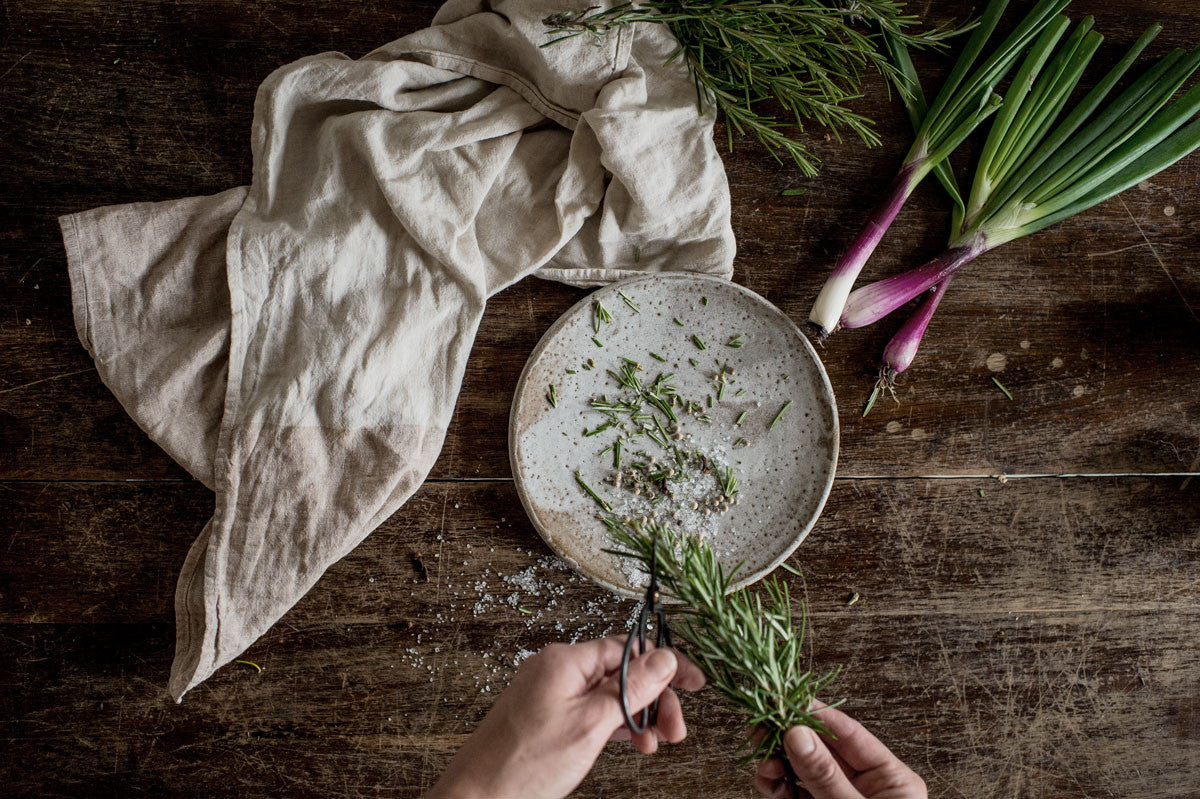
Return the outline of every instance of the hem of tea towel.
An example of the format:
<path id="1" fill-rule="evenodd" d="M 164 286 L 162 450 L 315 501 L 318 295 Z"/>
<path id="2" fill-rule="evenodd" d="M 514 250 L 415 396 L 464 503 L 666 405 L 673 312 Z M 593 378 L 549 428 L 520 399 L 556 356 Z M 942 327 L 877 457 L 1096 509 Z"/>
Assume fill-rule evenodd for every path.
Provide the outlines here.
<path id="1" fill-rule="evenodd" d="M 590 269 L 543 267 L 533 273 L 533 276 L 550 281 L 559 282 L 579 288 L 591 288 L 611 284 L 628 278 L 643 277 L 651 273 L 645 269 Z M 717 273 L 703 268 L 671 270 L 675 273 L 692 273 L 716 277 L 726 280 L 732 280 L 733 272 L 732 262 Z"/>
<path id="2" fill-rule="evenodd" d="M 77 222 L 78 214 L 62 215 L 58 219 L 66 253 L 71 295 L 72 311 L 77 334 L 83 347 L 94 359 L 95 355 L 91 341 L 91 321 L 85 259 L 80 244 L 80 235 Z"/>

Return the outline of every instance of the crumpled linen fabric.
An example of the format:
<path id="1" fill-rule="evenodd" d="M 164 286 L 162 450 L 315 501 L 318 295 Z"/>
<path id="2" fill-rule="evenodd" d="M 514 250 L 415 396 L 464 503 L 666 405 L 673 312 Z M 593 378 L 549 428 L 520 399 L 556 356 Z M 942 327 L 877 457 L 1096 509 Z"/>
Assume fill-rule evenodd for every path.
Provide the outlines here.
<path id="1" fill-rule="evenodd" d="M 682 65 L 665 63 L 676 45 L 663 26 L 643 24 L 613 31 L 596 43 L 582 37 L 545 47 L 544 15 L 561 10 L 562 0 L 452 0 L 439 10 L 430 26 L 355 60 L 334 52 L 304 58 L 272 73 L 258 90 L 251 133 L 252 182 L 213 196 L 105 207 L 61 217 L 77 329 L 103 380 L 141 428 L 216 496 L 215 511 L 186 556 L 176 594 L 177 644 L 168 690 L 177 700 L 256 640 L 344 556 L 416 492 L 441 449 L 487 298 L 528 274 L 587 287 L 654 270 L 685 270 L 730 277 L 734 252 L 727 181 L 712 139 L 713 111 L 697 112 L 694 87 Z"/>

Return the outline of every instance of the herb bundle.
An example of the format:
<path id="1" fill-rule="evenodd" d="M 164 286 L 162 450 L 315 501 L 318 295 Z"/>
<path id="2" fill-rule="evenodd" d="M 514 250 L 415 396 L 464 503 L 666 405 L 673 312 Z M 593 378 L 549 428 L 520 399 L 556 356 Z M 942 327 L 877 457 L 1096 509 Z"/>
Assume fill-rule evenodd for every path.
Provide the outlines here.
<path id="1" fill-rule="evenodd" d="M 647 572 L 657 538 L 656 575 L 665 594 L 683 603 L 671 628 L 685 645 L 687 653 L 708 676 L 711 686 L 745 714 L 748 726 L 763 730 L 760 740 L 746 743 L 745 759 L 753 763 L 781 753 L 783 734 L 792 726 L 803 725 L 828 734 L 811 702 L 837 677 L 838 669 L 820 675 L 812 670 L 802 649 L 807 617 L 802 603 L 799 620 L 793 618 L 789 591 L 785 583 L 770 575 L 756 592 L 745 588 L 729 593 L 737 570 L 726 571 L 709 545 L 700 537 L 681 535 L 662 525 L 626 524 L 610 515 L 602 517 L 616 547 L 610 553 L 634 560 Z"/>
<path id="2" fill-rule="evenodd" d="M 543 20 L 554 38 L 543 46 L 584 35 L 596 40 L 615 28 L 641 23 L 666 25 L 680 45 L 669 60 L 682 59 L 695 82 L 698 108 L 710 102 L 724 115 L 731 150 L 734 132 L 751 134 L 778 159 L 780 150 L 792 159 L 805 175 L 816 176 L 818 160 L 805 144 L 788 133 L 792 127 L 802 132 L 810 120 L 827 127 L 840 139 L 842 130 L 850 131 L 870 147 L 881 143 L 871 120 L 850 108 L 849 103 L 862 95 L 861 73 L 874 70 L 894 82 L 899 74 L 887 57 L 883 37 L 887 35 L 911 47 L 941 47 L 946 38 L 959 32 L 941 26 L 915 33 L 919 20 L 898 0 L 774 0 L 648 0 L 624 3 L 602 10 L 594 6 L 578 12 L 563 11 Z M 773 101 L 785 114 L 777 116 L 768 105 Z"/>

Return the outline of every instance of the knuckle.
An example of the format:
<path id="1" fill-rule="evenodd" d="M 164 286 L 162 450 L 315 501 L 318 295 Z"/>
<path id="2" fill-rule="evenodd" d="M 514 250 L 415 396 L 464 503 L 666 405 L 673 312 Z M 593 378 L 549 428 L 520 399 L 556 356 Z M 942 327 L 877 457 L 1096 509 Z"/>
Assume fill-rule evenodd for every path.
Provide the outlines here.
<path id="1" fill-rule="evenodd" d="M 826 753 L 822 753 L 812 762 L 808 771 L 808 782 L 818 787 L 825 787 L 834 784 L 840 774 L 840 768 L 835 760 Z"/>

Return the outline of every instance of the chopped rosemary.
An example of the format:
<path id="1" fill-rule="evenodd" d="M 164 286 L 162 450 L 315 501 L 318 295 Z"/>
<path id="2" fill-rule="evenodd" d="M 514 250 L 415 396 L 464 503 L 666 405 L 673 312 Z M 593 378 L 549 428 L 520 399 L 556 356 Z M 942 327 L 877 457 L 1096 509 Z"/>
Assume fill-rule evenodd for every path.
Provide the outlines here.
<path id="1" fill-rule="evenodd" d="M 621 464 L 622 442 L 619 438 L 613 446 L 613 467 L 620 470 Z"/>
<path id="2" fill-rule="evenodd" d="M 692 341 L 698 349 L 702 350 L 706 350 L 707 348 L 704 342 L 697 335 L 693 334 L 691 338 Z"/>
<path id="3" fill-rule="evenodd" d="M 866 417 L 872 409 L 881 392 L 881 385 L 877 382 L 870 395 L 862 413 L 862 418 Z"/>
<path id="4" fill-rule="evenodd" d="M 592 341 L 594 342 L 597 347 L 602 347 L 604 346 L 602 342 L 597 338 L 596 337 L 592 337 Z"/>
<path id="5" fill-rule="evenodd" d="M 628 306 L 636 313 L 640 313 L 640 309 L 638 305 L 633 302 L 629 297 L 622 292 L 618 292 L 619 295 L 624 302 Z"/>
<path id="6" fill-rule="evenodd" d="M 555 384 L 550 384 L 547 396 L 548 401 L 551 407 L 557 408 L 557 392 Z"/>
<path id="7" fill-rule="evenodd" d="M 583 435 L 586 437 L 594 436 L 602 432 L 615 426 L 618 423 L 612 419 L 598 426 L 594 429 L 590 431 L 585 429 Z"/>
<path id="8" fill-rule="evenodd" d="M 743 411 L 737 418 L 734 422 L 735 426 L 740 426 L 745 419 L 746 419 L 748 415 L 748 411 Z"/>
<path id="9" fill-rule="evenodd" d="M 713 402 L 713 395 L 706 395 L 706 405 L 708 408 L 712 408 L 714 403 Z"/>
<path id="10" fill-rule="evenodd" d="M 732 446 L 736 449 L 739 445 L 742 446 L 748 446 L 748 441 L 744 438 L 739 438 L 734 442 Z"/>
<path id="11" fill-rule="evenodd" d="M 719 402 L 723 400 L 726 387 L 726 383 L 722 380 L 718 385 L 718 390 L 716 399 Z"/>
<path id="12" fill-rule="evenodd" d="M 609 311 L 607 311 L 600 301 L 595 301 L 593 304 L 594 317 L 593 322 L 594 332 L 598 333 L 601 325 L 612 321 L 612 317 Z"/>
<path id="13" fill-rule="evenodd" d="M 635 244 L 633 252 L 633 259 L 635 264 L 640 263 L 641 253 L 641 247 Z"/>
<path id="14" fill-rule="evenodd" d="M 692 358 L 689 358 L 688 360 L 691 366 L 696 367 L 700 364 L 699 363 L 696 359 Z"/>
<path id="15" fill-rule="evenodd" d="M 701 298 L 701 302 L 703 306 L 707 306 L 709 303 L 709 299 L 705 296 Z"/>
<path id="16" fill-rule="evenodd" d="M 735 397 L 743 395 L 746 391 L 747 390 L 743 388 L 739 388 L 735 393 Z"/>
<path id="17" fill-rule="evenodd" d="M 743 334 L 739 333 L 731 337 L 726 343 L 726 347 L 739 348 L 743 346 Z"/>
<path id="18" fill-rule="evenodd" d="M 580 472 L 576 471 L 574 476 L 577 483 L 600 507 L 606 511 L 611 512 L 612 508 L 610 504 L 599 496 L 582 478 Z"/>
<path id="19" fill-rule="evenodd" d="M 704 414 L 696 417 L 697 421 L 707 424 L 712 424 L 713 422 L 712 418 L 708 414 Z"/>
<path id="20" fill-rule="evenodd" d="M 793 404 L 793 401 L 789 400 L 782 406 L 767 429 L 769 430 L 773 429 L 783 418 L 786 413 Z"/>
<path id="21" fill-rule="evenodd" d="M 567 369 L 565 374 L 573 375 L 577 374 L 577 371 L 573 369 Z"/>
<path id="22" fill-rule="evenodd" d="M 731 497 L 738 493 L 738 481 L 734 476 L 731 467 L 726 466 L 721 477 L 721 486 L 723 494 L 727 497 Z"/>
<path id="23" fill-rule="evenodd" d="M 781 192 L 781 196 L 800 196 L 804 194 L 806 190 L 802 188 L 797 189 L 786 189 Z"/>
<path id="24" fill-rule="evenodd" d="M 653 358 L 661 362 L 665 362 L 668 360 L 661 355 L 655 352 L 651 352 L 650 355 Z"/>
<path id="25" fill-rule="evenodd" d="M 522 606 L 518 606 L 518 611 L 523 614 L 527 615 L 531 615 L 534 613 L 530 610 L 529 610 Z"/>
<path id="26" fill-rule="evenodd" d="M 677 317 L 676 316 L 673 320 L 676 325 L 679 326 L 685 326 L 684 322 L 682 321 Z"/>
<path id="27" fill-rule="evenodd" d="M 996 378 L 992 377 L 991 379 L 995 384 L 1004 394 L 1011 402 L 1014 398 L 1010 391 Z"/>

